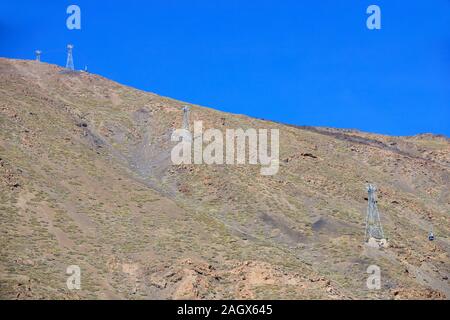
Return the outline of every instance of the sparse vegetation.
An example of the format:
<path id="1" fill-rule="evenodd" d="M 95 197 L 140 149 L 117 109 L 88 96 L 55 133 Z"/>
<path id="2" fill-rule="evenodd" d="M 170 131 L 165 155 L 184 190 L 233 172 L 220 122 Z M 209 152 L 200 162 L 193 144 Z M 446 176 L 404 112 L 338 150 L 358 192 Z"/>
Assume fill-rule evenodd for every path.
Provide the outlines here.
<path id="1" fill-rule="evenodd" d="M 58 67 L 29 61 L 0 59 L 0 298 L 11 299 L 187 298 L 326 299 L 351 298 L 448 298 L 450 293 L 449 229 L 450 225 L 450 143 L 447 138 L 434 136 L 392 137 L 335 129 L 295 127 L 225 113 L 192 105 L 192 118 L 203 120 L 206 126 L 217 128 L 235 128 L 279 128 L 281 133 L 280 172 L 274 177 L 263 177 L 256 166 L 172 166 L 170 162 L 171 131 L 181 126 L 183 103 L 117 84 L 96 75 L 85 73 L 74 76 L 60 75 Z M 364 247 L 365 181 L 377 184 L 380 190 L 379 205 L 390 247 L 381 251 Z M 367 268 L 371 263 L 382 267 L 385 287 L 376 294 L 365 288 Z M 75 264 L 82 269 L 82 291 L 69 291 L 66 286 L 66 267 Z M 438 240 L 430 243 L 425 238 L 432 224 Z"/>

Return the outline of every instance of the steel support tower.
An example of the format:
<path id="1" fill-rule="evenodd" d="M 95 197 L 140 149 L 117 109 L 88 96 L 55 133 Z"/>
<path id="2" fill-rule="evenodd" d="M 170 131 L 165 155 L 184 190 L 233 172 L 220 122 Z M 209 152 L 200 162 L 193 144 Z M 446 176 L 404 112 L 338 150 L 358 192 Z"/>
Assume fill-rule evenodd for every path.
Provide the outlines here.
<path id="1" fill-rule="evenodd" d="M 67 56 L 66 69 L 73 71 L 74 71 L 74 66 L 72 50 L 73 50 L 73 45 L 69 44 L 68 46 L 67 44 Z"/>
<path id="2" fill-rule="evenodd" d="M 189 120 L 190 110 L 189 106 L 185 106 L 183 109 L 183 129 L 190 131 L 189 130 Z"/>
<path id="3" fill-rule="evenodd" d="M 381 224 L 379 212 L 377 206 L 376 194 L 376 190 L 377 190 L 375 186 L 370 184 L 367 188 L 368 192 L 368 203 L 366 223 L 365 241 L 367 241 L 371 238 L 378 240 L 384 239 L 384 235 L 383 230 Z"/>
<path id="4" fill-rule="evenodd" d="M 36 61 L 39 62 L 41 61 L 41 53 L 43 53 L 39 50 L 37 50 L 35 51 L 36 57 Z"/>

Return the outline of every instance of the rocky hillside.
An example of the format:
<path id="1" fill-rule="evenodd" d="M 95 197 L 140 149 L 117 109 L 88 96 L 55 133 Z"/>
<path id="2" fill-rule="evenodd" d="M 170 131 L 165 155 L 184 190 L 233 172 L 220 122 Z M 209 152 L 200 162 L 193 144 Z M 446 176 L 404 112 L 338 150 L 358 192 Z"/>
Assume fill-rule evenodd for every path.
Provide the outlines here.
<path id="1" fill-rule="evenodd" d="M 57 66 L 31 61 L 0 59 L 0 299 L 103 299 L 107 298 L 128 299 L 224 298 L 319 299 L 446 299 L 450 297 L 450 140 L 441 136 L 390 137 L 350 130 L 290 126 L 222 112 L 199 106 L 191 106 L 191 121 L 202 120 L 205 128 L 275 128 L 280 130 L 280 170 L 276 176 L 262 176 L 255 165 L 172 165 L 170 158 L 172 131 L 181 127 L 184 103 L 128 87 L 89 73 L 65 74 Z M 365 187 L 368 182 L 378 185 L 378 204 L 385 233 L 390 247 L 380 250 L 364 246 L 364 229 L 367 198 Z M 68 291 L 66 267 L 77 264 L 81 269 L 81 290 Z M 381 290 L 367 290 L 368 265 L 378 265 L 381 269 Z M 435 229 L 436 242 L 426 240 L 430 228 Z"/>

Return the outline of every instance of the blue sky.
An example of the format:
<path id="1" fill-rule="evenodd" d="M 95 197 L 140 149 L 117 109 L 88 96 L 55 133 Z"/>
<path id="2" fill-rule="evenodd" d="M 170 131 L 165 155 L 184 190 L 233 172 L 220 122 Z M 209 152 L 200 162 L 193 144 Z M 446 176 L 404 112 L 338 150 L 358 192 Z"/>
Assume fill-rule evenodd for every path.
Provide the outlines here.
<path id="1" fill-rule="evenodd" d="M 189 102 L 231 112 L 293 124 L 349 128 L 394 135 L 411 135 L 428 132 L 450 135 L 450 1 L 350 0 L 260 1 L 215 0 L 79 1 L 1 1 L 0 8 L 0 56 L 32 60 L 34 49 L 42 49 L 42 61 L 65 65 L 65 44 L 73 42 L 75 66 L 81 70 L 86 64 L 90 71 L 134 87 Z M 366 29 L 366 8 L 372 4 L 380 5 L 382 15 L 382 30 Z M 71 3 L 81 7 L 81 30 L 68 30 L 66 26 L 66 9 Z"/>

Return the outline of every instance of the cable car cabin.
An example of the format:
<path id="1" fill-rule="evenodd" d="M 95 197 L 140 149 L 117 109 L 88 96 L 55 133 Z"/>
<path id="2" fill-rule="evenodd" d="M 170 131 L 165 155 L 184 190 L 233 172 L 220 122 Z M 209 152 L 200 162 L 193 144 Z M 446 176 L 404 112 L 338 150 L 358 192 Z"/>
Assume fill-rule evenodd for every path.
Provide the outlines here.
<path id="1" fill-rule="evenodd" d="M 433 232 L 430 232 L 428 236 L 429 241 L 434 241 L 435 240 L 435 236 L 434 236 Z"/>

